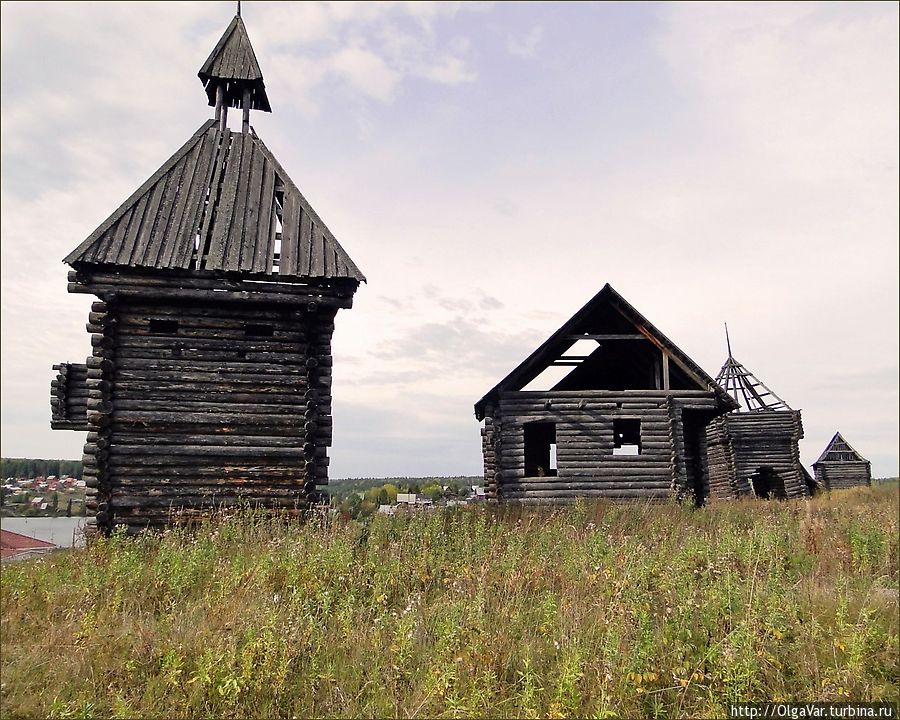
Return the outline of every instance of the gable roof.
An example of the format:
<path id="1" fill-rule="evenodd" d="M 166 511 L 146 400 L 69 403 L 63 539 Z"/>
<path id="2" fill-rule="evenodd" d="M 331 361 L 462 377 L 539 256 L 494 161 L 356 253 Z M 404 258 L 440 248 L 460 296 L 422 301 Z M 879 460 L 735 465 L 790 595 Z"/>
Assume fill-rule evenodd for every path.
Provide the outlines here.
<path id="1" fill-rule="evenodd" d="M 251 109 L 271 112 L 270 103 L 266 94 L 263 76 L 245 26 L 240 16 L 236 15 L 225 31 L 197 74 L 205 86 L 210 106 L 215 105 L 217 85 L 224 84 L 226 103 L 231 107 L 239 107 L 242 101 L 244 87 L 250 89 Z M 220 84 L 217 80 L 226 81 Z"/>
<path id="2" fill-rule="evenodd" d="M 598 308 L 605 306 L 611 307 L 644 338 L 668 353 L 671 360 L 697 388 L 715 393 L 720 404 L 727 409 L 734 409 L 739 405 L 709 375 L 651 323 L 607 283 L 602 289 L 529 356 L 475 404 L 476 416 L 481 419 L 484 413 L 485 405 L 503 392 L 520 390 L 535 378 L 574 343 L 576 336 L 585 335 L 584 325 Z"/>
<path id="3" fill-rule="evenodd" d="M 813 465 L 814 466 L 822 462 L 869 462 L 857 452 L 842 436 L 840 432 L 836 432 L 826 448 Z"/>
<path id="4" fill-rule="evenodd" d="M 99 227 L 63 260 L 77 268 L 86 264 L 164 270 L 187 270 L 217 274 L 231 272 L 268 279 L 320 279 L 347 278 L 357 282 L 366 281 L 364 276 L 256 133 L 242 134 L 221 129 L 210 119 Z"/>

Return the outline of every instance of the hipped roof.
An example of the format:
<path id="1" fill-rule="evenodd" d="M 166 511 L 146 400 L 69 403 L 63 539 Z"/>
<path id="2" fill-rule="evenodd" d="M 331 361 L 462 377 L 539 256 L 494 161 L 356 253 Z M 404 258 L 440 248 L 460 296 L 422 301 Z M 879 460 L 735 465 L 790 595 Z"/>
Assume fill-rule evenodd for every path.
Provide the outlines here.
<path id="1" fill-rule="evenodd" d="M 555 359 L 565 352 L 572 343 L 571 335 L 576 334 L 581 324 L 603 303 L 613 307 L 643 335 L 661 350 L 665 348 L 672 360 L 699 389 L 714 392 L 721 406 L 728 409 L 735 409 L 738 405 L 706 372 L 651 323 L 607 283 L 602 289 L 530 355 L 487 393 L 475 405 L 476 416 L 482 418 L 488 402 L 495 401 L 501 392 L 521 390 Z"/>
<path id="2" fill-rule="evenodd" d="M 201 273 L 238 273 L 270 279 L 319 279 L 346 278 L 359 282 L 366 279 L 276 159 L 255 132 L 243 134 L 222 130 L 211 120 L 203 124 L 184 145 L 64 260 L 74 266 L 101 265 L 159 270 L 190 270 Z M 278 267 L 274 261 L 278 246 L 276 208 L 277 197 L 282 198 L 282 227 Z"/>

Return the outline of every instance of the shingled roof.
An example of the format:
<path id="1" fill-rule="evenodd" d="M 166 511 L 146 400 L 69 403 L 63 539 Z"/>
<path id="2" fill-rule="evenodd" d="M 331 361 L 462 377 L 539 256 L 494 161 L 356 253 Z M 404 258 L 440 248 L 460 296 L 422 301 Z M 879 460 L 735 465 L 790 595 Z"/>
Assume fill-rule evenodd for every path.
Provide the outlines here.
<path id="1" fill-rule="evenodd" d="M 73 252 L 64 259 L 75 267 L 88 264 L 145 268 L 235 272 L 283 278 L 348 278 L 361 282 L 366 279 L 255 132 L 245 135 L 217 128 L 211 119 Z"/>

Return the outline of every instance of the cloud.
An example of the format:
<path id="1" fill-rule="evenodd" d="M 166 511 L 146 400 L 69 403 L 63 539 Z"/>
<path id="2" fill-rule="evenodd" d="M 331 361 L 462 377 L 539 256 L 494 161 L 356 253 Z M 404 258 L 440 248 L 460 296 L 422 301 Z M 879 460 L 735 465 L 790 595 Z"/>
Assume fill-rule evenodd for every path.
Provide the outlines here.
<path id="1" fill-rule="evenodd" d="M 335 75 L 343 79 L 354 89 L 364 95 L 385 102 L 391 101 L 400 79 L 399 73 L 394 70 L 378 55 L 364 48 L 358 47 L 348 47 L 342 49 L 329 59 L 329 67 Z"/>
<path id="2" fill-rule="evenodd" d="M 466 67 L 465 62 L 460 58 L 447 55 L 441 58 L 434 64 L 423 69 L 421 73 L 422 77 L 446 85 L 456 85 L 461 83 L 474 81 L 478 75 L 472 70 Z"/>
<path id="3" fill-rule="evenodd" d="M 515 56 L 525 58 L 532 58 L 536 56 L 538 47 L 543 36 L 543 26 L 538 24 L 533 27 L 526 34 L 517 36 L 511 35 L 507 36 L 506 46 L 509 53 Z"/>

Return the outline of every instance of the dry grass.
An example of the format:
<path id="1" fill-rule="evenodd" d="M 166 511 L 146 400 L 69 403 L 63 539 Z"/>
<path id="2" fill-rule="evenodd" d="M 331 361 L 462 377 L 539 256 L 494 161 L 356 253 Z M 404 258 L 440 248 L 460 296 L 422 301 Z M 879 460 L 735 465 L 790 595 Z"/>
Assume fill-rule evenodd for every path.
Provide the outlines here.
<path id="1" fill-rule="evenodd" d="M 62 717 L 316 717 L 320 716 L 723 717 L 732 700 L 898 700 L 898 489 L 895 485 L 845 492 L 807 502 L 742 502 L 695 510 L 675 506 L 586 504 L 555 512 L 478 508 L 406 518 L 377 517 L 367 524 L 313 518 L 302 526 L 248 513 L 199 528 L 133 538 L 119 537 L 2 569 L 2 708 L 4 716 Z"/>

